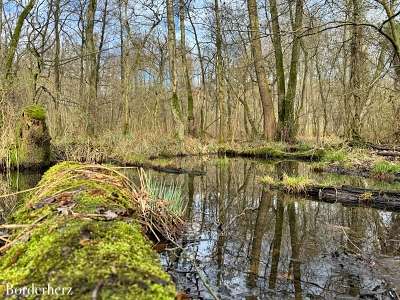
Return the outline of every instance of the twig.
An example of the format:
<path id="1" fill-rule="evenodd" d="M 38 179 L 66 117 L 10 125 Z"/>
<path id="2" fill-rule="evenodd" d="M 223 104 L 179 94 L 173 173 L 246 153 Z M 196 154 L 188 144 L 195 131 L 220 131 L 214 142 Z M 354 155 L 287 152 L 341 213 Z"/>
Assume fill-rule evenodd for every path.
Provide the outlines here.
<path id="1" fill-rule="evenodd" d="M 6 198 L 20 194 L 25 193 L 36 190 L 42 187 L 43 186 L 39 186 L 32 188 L 16 192 L 8 194 L 2 195 L 0 195 L 0 199 L 2 198 Z"/>
<path id="2" fill-rule="evenodd" d="M 0 229 L 11 229 L 22 228 L 31 227 L 31 225 L 29 224 L 2 224 L 4 225 L 0 225 Z"/>
<path id="3" fill-rule="evenodd" d="M 49 215 L 47 214 L 43 216 L 42 216 L 33 222 L 32 224 L 28 225 L 28 228 L 24 229 L 15 239 L 0 248 L 0 254 L 4 252 L 10 248 L 12 246 L 19 240 L 23 238 L 25 236 L 30 234 L 32 227 L 36 226 L 37 223 L 44 219 Z"/>
<path id="4" fill-rule="evenodd" d="M 170 239 L 170 242 L 174 244 L 176 247 L 180 249 L 185 256 L 189 259 L 196 270 L 197 274 L 198 274 L 200 279 L 206 288 L 210 293 L 212 297 L 216 300 L 218 300 L 220 299 L 208 283 L 207 281 L 208 281 L 203 274 L 202 270 L 198 267 L 195 261 L 187 252 L 183 247 L 174 241 L 175 240 Z"/>
<path id="5" fill-rule="evenodd" d="M 4 241 L 4 242 L 9 243 L 12 241 L 6 238 L 7 237 L 9 236 L 0 236 L 0 240 Z"/>

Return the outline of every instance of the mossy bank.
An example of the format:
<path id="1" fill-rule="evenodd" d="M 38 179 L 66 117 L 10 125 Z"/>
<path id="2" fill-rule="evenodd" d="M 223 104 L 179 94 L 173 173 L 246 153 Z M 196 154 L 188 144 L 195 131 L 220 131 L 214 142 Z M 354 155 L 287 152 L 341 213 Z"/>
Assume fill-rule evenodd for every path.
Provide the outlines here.
<path id="1" fill-rule="evenodd" d="M 175 288 L 168 274 L 163 271 L 156 254 L 152 249 L 151 243 L 143 233 L 144 228 L 140 225 L 137 217 L 140 213 L 140 209 L 132 197 L 122 175 L 106 167 L 65 162 L 52 167 L 43 177 L 36 190 L 31 193 L 24 204 L 12 215 L 9 223 L 25 225 L 11 232 L 11 242 L 0 248 L 0 298 L 7 298 L 7 284 L 16 287 L 29 287 L 33 284 L 37 287 L 66 287 L 71 288 L 72 295 L 45 295 L 41 296 L 31 295 L 28 299 L 60 299 L 64 298 L 75 299 L 175 299 Z M 15 299 L 16 295 L 8 298 Z"/>

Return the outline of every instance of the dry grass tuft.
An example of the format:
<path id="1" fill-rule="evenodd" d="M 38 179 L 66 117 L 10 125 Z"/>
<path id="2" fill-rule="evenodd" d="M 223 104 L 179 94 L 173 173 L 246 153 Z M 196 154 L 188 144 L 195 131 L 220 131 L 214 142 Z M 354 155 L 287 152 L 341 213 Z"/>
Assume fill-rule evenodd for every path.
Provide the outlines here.
<path id="1" fill-rule="evenodd" d="M 304 192 L 307 188 L 308 187 L 313 184 L 313 182 L 310 178 L 302 176 L 296 176 L 292 177 L 285 174 L 284 173 L 283 179 L 281 183 L 284 188 L 285 189 L 289 192 L 294 193 Z"/>

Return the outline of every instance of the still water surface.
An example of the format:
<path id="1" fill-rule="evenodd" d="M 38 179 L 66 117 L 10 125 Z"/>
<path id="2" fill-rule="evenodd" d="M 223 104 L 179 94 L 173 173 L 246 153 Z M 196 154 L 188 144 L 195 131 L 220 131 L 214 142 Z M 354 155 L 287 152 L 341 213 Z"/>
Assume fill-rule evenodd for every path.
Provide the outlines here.
<path id="1" fill-rule="evenodd" d="M 308 164 L 293 162 L 266 162 L 242 159 L 220 159 L 209 157 L 182 159 L 173 162 L 183 167 L 206 171 L 206 176 L 178 175 L 152 173 L 155 178 L 168 184 L 181 186 L 186 208 L 187 229 L 179 243 L 183 247 L 173 247 L 161 254 L 162 263 L 177 284 L 178 290 L 183 291 L 194 299 L 212 299 L 212 294 L 224 299 L 396 299 L 396 290 L 400 292 L 400 214 L 361 207 L 347 207 L 340 204 L 328 204 L 268 190 L 258 183 L 258 177 L 268 175 L 279 178 L 285 174 L 291 175 L 306 174 L 316 179 L 358 186 L 399 189 L 399 186 L 353 177 L 310 173 Z M 42 174 L 31 173 L 13 174 L 1 177 L 0 189 L 3 194 L 8 191 L 24 189 L 35 186 Z M 12 205 L 0 204 L 0 222 Z M 135 171 L 129 173 L 134 177 Z"/>

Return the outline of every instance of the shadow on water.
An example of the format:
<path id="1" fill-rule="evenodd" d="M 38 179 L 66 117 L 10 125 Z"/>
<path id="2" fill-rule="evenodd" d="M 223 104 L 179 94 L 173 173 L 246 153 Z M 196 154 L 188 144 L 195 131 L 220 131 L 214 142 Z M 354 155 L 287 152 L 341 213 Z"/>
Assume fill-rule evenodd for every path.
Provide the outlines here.
<path id="1" fill-rule="evenodd" d="M 186 175 L 157 175 L 160 179 L 181 185 L 187 196 L 186 217 L 188 221 L 188 229 L 181 242 L 184 248 L 167 251 L 161 255 L 163 263 L 174 279 L 179 289 L 196 299 L 213 299 L 207 285 L 222 299 L 328 299 L 337 298 L 396 299 L 395 289 L 399 291 L 400 265 L 400 214 L 371 209 L 316 202 L 274 191 L 267 190 L 258 184 L 257 177 L 268 174 L 278 178 L 286 174 L 290 175 L 305 174 L 307 168 L 295 162 L 265 163 L 240 159 L 225 160 L 209 160 L 197 163 L 197 167 L 207 171 L 207 176 L 197 177 Z M 343 176 L 342 180 L 355 185 L 365 185 L 365 180 Z M 200 276 L 207 279 L 206 286 Z"/>

